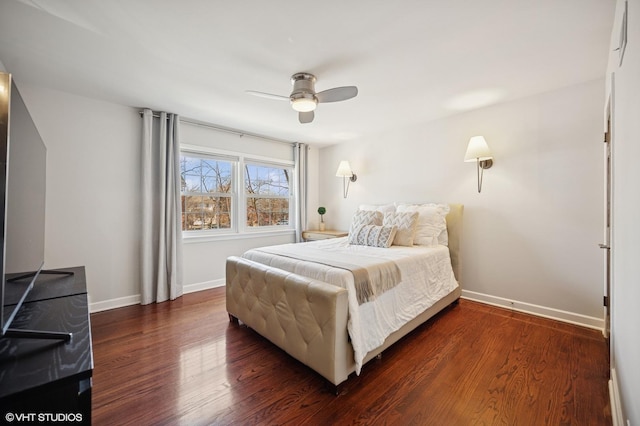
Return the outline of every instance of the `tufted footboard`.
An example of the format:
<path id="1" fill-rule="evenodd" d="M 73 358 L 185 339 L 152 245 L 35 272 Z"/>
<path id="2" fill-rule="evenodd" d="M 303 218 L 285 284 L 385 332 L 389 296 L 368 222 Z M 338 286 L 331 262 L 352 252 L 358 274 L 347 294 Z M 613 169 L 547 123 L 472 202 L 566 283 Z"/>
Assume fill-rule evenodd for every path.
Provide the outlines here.
<path id="1" fill-rule="evenodd" d="M 353 350 L 348 340 L 347 323 L 348 310 L 347 291 L 339 287 L 291 273 L 238 257 L 229 257 L 226 264 L 226 306 L 229 313 L 285 351 L 292 356 L 317 372 L 335 385 L 345 381 L 350 373 L 354 371 Z"/>

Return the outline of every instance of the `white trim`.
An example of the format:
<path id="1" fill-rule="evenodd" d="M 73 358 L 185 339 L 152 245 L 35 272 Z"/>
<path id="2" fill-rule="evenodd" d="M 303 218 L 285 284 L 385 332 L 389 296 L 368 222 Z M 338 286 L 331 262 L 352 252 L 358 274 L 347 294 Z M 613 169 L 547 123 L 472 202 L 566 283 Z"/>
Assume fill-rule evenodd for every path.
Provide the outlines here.
<path id="1" fill-rule="evenodd" d="M 138 295 L 129 296 L 93 303 L 89 303 L 90 313 L 94 313 L 128 306 L 136 305 L 141 303 L 141 294 L 136 294 Z M 209 289 L 225 286 L 225 278 L 213 280 L 198 283 L 190 284 L 183 286 L 183 294 L 187 294 Z"/>
<path id="2" fill-rule="evenodd" d="M 191 284 L 183 286 L 183 294 L 193 293 L 199 291 L 222 287 L 226 285 L 225 278 L 221 278 L 221 279 L 205 281 L 205 282 Z"/>
<path id="3" fill-rule="evenodd" d="M 611 378 L 608 383 L 609 387 L 609 392 L 611 408 L 612 422 L 613 426 L 624 426 L 624 417 L 622 412 L 620 396 L 620 392 L 618 384 L 617 376 L 615 368 L 612 368 L 610 371 Z"/>
<path id="4" fill-rule="evenodd" d="M 295 235 L 295 229 L 288 228 L 283 230 L 282 229 L 267 231 L 264 230 L 248 231 L 244 233 L 230 233 L 191 235 L 185 235 L 184 231 L 182 242 L 186 244 L 201 243 L 206 243 L 214 241 L 220 241 L 246 239 L 267 238 L 280 236 Z"/>
<path id="5" fill-rule="evenodd" d="M 484 294 L 462 289 L 462 298 L 525 313 L 586 327 L 602 331 L 604 328 L 604 319 L 584 315 L 556 309 L 503 298 Z"/>
<path id="6" fill-rule="evenodd" d="M 90 313 L 94 313 L 118 308 L 133 305 L 140 304 L 141 300 L 141 294 L 136 295 L 123 297 L 114 299 L 110 299 L 105 301 L 90 303 L 89 306 Z"/>

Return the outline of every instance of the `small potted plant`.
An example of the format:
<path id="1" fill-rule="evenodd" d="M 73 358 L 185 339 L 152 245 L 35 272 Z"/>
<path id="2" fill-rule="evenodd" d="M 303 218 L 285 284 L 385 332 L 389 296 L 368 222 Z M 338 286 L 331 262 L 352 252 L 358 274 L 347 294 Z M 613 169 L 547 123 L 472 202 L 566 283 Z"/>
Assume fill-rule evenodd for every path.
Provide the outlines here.
<path id="1" fill-rule="evenodd" d="M 325 229 L 325 224 L 323 218 L 323 216 L 326 212 L 326 208 L 324 207 L 319 207 L 317 211 L 320 216 L 321 219 L 320 224 L 320 231 L 324 231 Z"/>

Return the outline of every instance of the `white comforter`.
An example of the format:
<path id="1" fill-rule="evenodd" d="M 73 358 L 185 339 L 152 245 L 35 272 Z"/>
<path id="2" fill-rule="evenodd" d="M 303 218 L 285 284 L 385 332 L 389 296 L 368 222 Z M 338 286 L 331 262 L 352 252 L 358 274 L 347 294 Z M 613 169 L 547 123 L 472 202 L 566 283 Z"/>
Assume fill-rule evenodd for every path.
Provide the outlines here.
<path id="1" fill-rule="evenodd" d="M 348 292 L 349 311 L 348 330 L 354 350 L 356 373 L 360 374 L 363 360 L 368 352 L 380 346 L 389 335 L 401 327 L 455 289 L 458 285 L 453 273 L 448 248 L 444 246 L 430 247 L 421 246 L 380 248 L 355 245 L 349 245 L 346 237 L 298 244 L 290 244 L 269 247 L 269 251 L 275 249 L 284 255 L 280 256 L 257 249 L 250 250 L 242 256 L 251 260 L 304 276 L 346 288 Z M 371 256 L 385 261 L 394 260 L 400 269 L 402 278 L 398 285 L 379 296 L 375 300 L 359 305 L 355 293 L 353 274 L 347 270 L 297 259 L 295 255 L 302 252 L 306 249 L 317 256 L 321 249 L 328 252 L 326 259 L 317 259 L 322 262 L 338 255 L 348 260 L 350 255 Z"/>

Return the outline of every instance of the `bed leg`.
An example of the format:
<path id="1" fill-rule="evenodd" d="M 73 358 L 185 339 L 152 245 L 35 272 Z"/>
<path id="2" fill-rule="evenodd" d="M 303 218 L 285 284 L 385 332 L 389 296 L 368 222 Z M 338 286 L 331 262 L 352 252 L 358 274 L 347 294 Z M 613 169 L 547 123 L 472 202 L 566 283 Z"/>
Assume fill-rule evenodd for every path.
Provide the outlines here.
<path id="1" fill-rule="evenodd" d="M 339 396 L 343 389 L 344 385 L 344 383 L 343 383 L 336 385 L 326 380 L 325 381 L 325 386 L 328 391 L 335 396 Z"/>
<path id="2" fill-rule="evenodd" d="M 232 323 L 238 325 L 239 325 L 239 321 L 238 318 L 229 313 L 229 315 L 228 313 L 230 323 Z"/>

